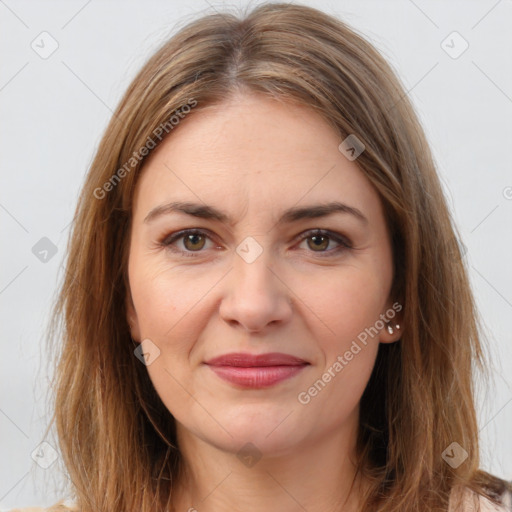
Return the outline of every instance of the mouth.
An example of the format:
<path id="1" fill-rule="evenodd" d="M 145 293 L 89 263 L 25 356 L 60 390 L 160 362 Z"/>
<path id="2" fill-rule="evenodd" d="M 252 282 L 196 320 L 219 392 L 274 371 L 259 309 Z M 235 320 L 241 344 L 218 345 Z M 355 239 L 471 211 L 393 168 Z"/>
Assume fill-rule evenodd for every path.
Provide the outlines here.
<path id="1" fill-rule="evenodd" d="M 205 362 L 217 376 L 226 381 L 244 388 L 263 388 L 275 385 L 296 375 L 311 364 L 300 358 L 288 354 L 278 353 L 270 353 L 258 355 L 253 355 L 246 353 L 230 353 L 209 360 Z"/>

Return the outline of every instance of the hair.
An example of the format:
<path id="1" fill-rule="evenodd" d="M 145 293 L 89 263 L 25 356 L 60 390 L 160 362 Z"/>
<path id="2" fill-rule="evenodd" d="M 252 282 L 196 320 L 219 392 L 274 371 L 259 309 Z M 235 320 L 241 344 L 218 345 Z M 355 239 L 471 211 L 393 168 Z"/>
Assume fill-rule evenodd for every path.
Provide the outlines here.
<path id="1" fill-rule="evenodd" d="M 403 305 L 402 336 L 398 343 L 380 344 L 375 367 L 360 402 L 357 471 L 372 483 L 362 497 L 364 511 L 397 512 L 447 510 L 451 491 L 467 487 L 499 504 L 499 497 L 511 484 L 480 469 L 478 432 L 475 408 L 475 370 L 486 371 L 482 330 L 461 251 L 457 231 L 448 208 L 425 135 L 407 95 L 390 65 L 367 40 L 340 20 L 313 8 L 294 4 L 265 3 L 240 17 L 230 12 L 207 14 L 181 28 L 148 59 L 122 98 L 102 138 L 83 185 L 72 225 L 65 273 L 53 311 L 51 332 L 58 355 L 53 382 L 54 410 L 50 425 L 55 424 L 63 460 L 81 512 L 161 511 L 168 507 L 182 466 L 173 418 L 155 391 L 144 365 L 136 358 L 127 320 L 127 263 L 134 191 L 149 149 L 171 135 L 175 119 L 227 101 L 233 94 L 261 94 L 278 101 L 306 106 L 322 116 L 343 139 L 354 134 L 366 147 L 355 162 L 379 193 L 390 230 L 394 267 L 391 297 Z M 455 441 L 468 453 L 467 459 L 456 468 L 443 461 L 442 451 Z"/>

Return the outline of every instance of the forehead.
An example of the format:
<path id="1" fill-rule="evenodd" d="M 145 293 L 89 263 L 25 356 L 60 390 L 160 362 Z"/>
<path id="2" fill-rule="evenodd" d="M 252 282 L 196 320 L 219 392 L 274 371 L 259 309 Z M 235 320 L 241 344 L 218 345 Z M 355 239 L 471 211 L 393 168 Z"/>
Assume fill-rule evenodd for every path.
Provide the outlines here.
<path id="1" fill-rule="evenodd" d="M 162 202 L 177 201 L 202 202 L 216 206 L 220 209 L 235 211 L 248 208 L 260 213 L 273 212 L 304 202 L 310 204 L 314 202 L 340 201 L 369 210 L 379 206 L 378 194 L 354 161 L 349 161 L 338 149 L 342 139 L 322 117 L 308 107 L 278 101 L 258 95 L 236 97 L 228 102 L 193 112 L 181 122 L 150 156 L 146 162 L 137 187 L 135 203 L 146 211 Z"/>

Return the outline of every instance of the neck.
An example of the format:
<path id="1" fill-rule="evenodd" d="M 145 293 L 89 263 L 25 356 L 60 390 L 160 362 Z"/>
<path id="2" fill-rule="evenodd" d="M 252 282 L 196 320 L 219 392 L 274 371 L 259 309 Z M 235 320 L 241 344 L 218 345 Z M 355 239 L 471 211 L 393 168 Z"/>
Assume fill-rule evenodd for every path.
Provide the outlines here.
<path id="1" fill-rule="evenodd" d="M 260 512 L 274 510 L 285 512 L 355 512 L 359 509 L 362 481 L 356 473 L 355 460 L 355 447 L 356 431 L 353 424 L 313 442 L 295 447 L 292 453 L 262 453 L 259 460 L 247 458 L 243 463 L 236 453 L 226 451 L 203 441 L 182 428 L 178 428 L 178 440 L 184 463 L 182 474 L 175 487 L 173 503 L 176 511 L 219 512 L 238 510 L 246 512 Z"/>

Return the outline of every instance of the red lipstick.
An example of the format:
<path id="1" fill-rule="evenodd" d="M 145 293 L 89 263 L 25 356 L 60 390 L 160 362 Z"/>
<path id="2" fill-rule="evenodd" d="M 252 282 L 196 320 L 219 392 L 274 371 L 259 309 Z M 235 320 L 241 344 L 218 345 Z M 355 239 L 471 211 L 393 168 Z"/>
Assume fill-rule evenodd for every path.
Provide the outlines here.
<path id="1" fill-rule="evenodd" d="M 231 353 L 216 357 L 207 361 L 206 364 L 222 379 L 237 385 L 248 388 L 259 388 L 268 387 L 276 384 L 297 374 L 309 364 L 307 361 L 291 355 L 280 353 L 269 353 L 258 355 L 254 355 L 246 353 Z"/>

